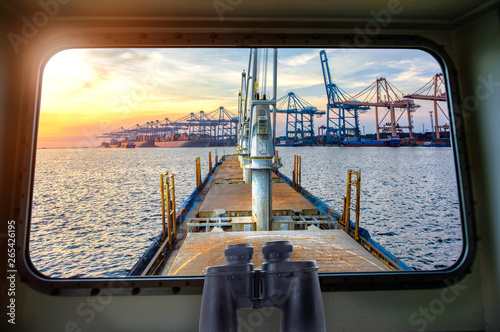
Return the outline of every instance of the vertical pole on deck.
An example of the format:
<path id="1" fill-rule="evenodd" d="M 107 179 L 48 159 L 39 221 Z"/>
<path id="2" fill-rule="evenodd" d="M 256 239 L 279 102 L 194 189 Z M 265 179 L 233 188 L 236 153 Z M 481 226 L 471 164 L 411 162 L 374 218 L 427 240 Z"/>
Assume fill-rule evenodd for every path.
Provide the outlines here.
<path id="1" fill-rule="evenodd" d="M 349 234 L 350 223 L 350 219 L 351 199 L 351 172 L 352 171 L 348 170 L 347 177 L 347 190 L 346 195 L 345 214 L 345 231 Z"/>
<path id="2" fill-rule="evenodd" d="M 295 155 L 294 155 L 294 167 L 292 177 L 292 187 L 298 191 L 301 187 L 301 156 Z"/>
<path id="3" fill-rule="evenodd" d="M 210 150 L 208 154 L 209 162 L 209 173 L 213 172 L 212 171 L 212 163 L 211 152 Z"/>
<path id="4" fill-rule="evenodd" d="M 347 199 L 345 196 L 343 199 L 343 207 L 342 214 L 340 218 L 340 221 L 341 225 L 345 225 L 346 215 L 346 207 Z"/>
<path id="5" fill-rule="evenodd" d="M 171 209 L 171 199 L 170 194 L 169 175 L 167 171 L 165 175 L 166 179 L 166 192 L 167 218 L 167 224 L 168 244 L 168 250 L 172 250 L 172 230 Z"/>
<path id="6" fill-rule="evenodd" d="M 172 206 L 172 210 L 173 230 L 173 240 L 175 241 L 177 237 L 177 233 L 176 216 L 175 194 L 175 186 L 174 175 L 172 172 L 171 177 L 171 188 L 172 192 L 171 196 Z"/>
<path id="7" fill-rule="evenodd" d="M 201 190 L 201 172 L 200 157 L 197 157 L 196 160 L 196 181 L 197 189 L 200 190 Z"/>
<path id="8" fill-rule="evenodd" d="M 359 234 L 358 236 L 359 230 L 359 224 L 360 204 L 360 194 L 361 174 L 361 170 L 357 171 L 357 178 L 356 185 L 357 189 L 356 194 L 356 210 L 355 233 L 355 239 L 358 240 L 359 240 Z"/>
<path id="9" fill-rule="evenodd" d="M 162 240 L 163 242 L 166 238 L 165 216 L 165 196 L 164 179 L 164 175 L 162 174 L 160 174 L 161 186 L 161 199 L 162 219 Z"/>
<path id="10" fill-rule="evenodd" d="M 273 159 L 275 155 L 275 141 L 274 137 L 275 123 L 271 121 L 271 107 L 276 115 L 277 73 L 277 49 L 274 50 L 275 54 L 273 58 L 274 73 L 273 90 L 273 99 L 269 100 L 263 96 L 266 94 L 267 54 L 264 58 L 263 79 L 264 89 L 262 99 L 257 90 L 259 80 L 257 76 L 258 55 L 258 50 L 253 48 L 254 56 L 254 62 L 253 73 L 254 84 L 252 88 L 252 99 L 250 111 L 250 134 L 249 147 L 251 164 L 250 169 L 247 169 L 245 181 L 251 176 L 252 190 L 252 218 L 256 225 L 256 231 L 266 231 L 271 228 L 272 214 L 272 171 L 277 168 L 273 163 Z"/>
<path id="11" fill-rule="evenodd" d="M 298 167 L 297 184 L 297 190 L 300 190 L 301 186 L 301 156 L 297 156 L 298 158 Z"/>

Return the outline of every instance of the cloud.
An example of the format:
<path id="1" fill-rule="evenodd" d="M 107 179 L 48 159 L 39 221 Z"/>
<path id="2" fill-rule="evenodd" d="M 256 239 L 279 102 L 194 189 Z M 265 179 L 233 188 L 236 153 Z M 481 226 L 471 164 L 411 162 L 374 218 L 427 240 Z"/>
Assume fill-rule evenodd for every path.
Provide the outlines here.
<path id="1" fill-rule="evenodd" d="M 140 122 L 135 120 L 157 115 L 157 119 L 169 118 L 176 119 L 172 114 L 180 115 L 201 110 L 210 111 L 222 106 L 234 112 L 237 108 L 237 94 L 240 89 L 242 70 L 247 70 L 249 49 L 178 49 L 172 48 L 156 49 L 105 49 L 69 50 L 59 53 L 49 62 L 44 73 L 42 95 L 42 119 L 45 112 L 59 112 L 71 118 L 71 112 L 78 112 L 88 116 L 106 113 L 106 121 L 116 123 L 123 119 L 124 123 L 119 125 L 125 127 Z M 439 66 L 432 56 L 422 51 L 414 50 L 402 50 L 326 49 L 333 82 L 353 96 L 373 83 L 377 77 L 385 77 L 402 91 L 408 93 L 415 91 L 428 81 L 435 73 L 440 72 Z M 319 109 L 325 109 L 326 99 L 323 74 L 319 54 L 320 49 L 280 49 L 278 71 L 278 98 L 292 91 Z M 268 91 L 272 85 L 268 76 Z M 370 115 L 364 115 L 361 121 L 368 119 Z"/>
<path id="2" fill-rule="evenodd" d="M 316 51 L 304 53 L 286 57 L 282 58 L 284 59 L 279 60 L 279 63 L 288 66 L 302 66 L 307 64 L 312 60 L 316 58 L 320 59 L 319 58 L 319 52 Z M 319 65 L 319 61 L 318 59 L 318 63 Z"/>

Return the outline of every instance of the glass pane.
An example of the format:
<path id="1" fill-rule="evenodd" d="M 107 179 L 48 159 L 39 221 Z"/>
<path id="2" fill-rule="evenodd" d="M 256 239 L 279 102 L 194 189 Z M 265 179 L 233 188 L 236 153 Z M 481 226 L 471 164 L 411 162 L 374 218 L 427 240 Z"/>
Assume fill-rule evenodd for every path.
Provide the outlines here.
<path id="1" fill-rule="evenodd" d="M 283 165 L 279 170 L 285 177 L 273 176 L 273 216 L 267 233 L 259 233 L 251 216 L 251 184 L 245 184 L 238 156 L 228 157 L 214 174 L 195 208 L 200 210 L 177 225 L 177 236 L 167 257 L 155 273 L 184 275 L 201 274 L 208 265 L 224 264 L 223 249 L 226 244 L 250 242 L 254 245 L 254 262 L 257 268 L 263 260 L 259 250 L 264 240 L 291 240 L 295 249 L 292 260 L 317 259 L 320 273 L 376 272 L 394 269 L 434 270 L 451 267 L 461 255 L 463 244 L 454 155 L 451 146 L 444 80 L 440 66 L 431 55 L 418 50 L 329 49 L 320 57 L 321 49 L 278 49 L 276 149 Z M 209 153 L 214 167 L 215 158 L 237 153 L 238 111 L 244 69 L 249 90 L 255 83 L 248 67 L 250 49 L 75 49 L 59 52 L 47 64 L 43 76 L 29 250 L 34 265 L 41 273 L 54 278 L 124 277 L 130 274 L 141 274 L 155 250 L 147 251 L 162 238 L 162 209 L 160 175 L 166 172 L 175 176 L 175 206 L 179 221 L 189 209 L 184 203 L 196 195 L 197 180 L 195 158 L 201 156 L 201 181 L 209 171 Z M 345 218 L 337 220 L 344 211 L 348 170 L 361 171 L 359 207 L 359 231 L 355 233 L 356 212 L 350 212 L 351 230 L 345 233 Z M 259 101 L 271 101 L 273 84 L 272 51 L 260 50 L 257 74 Z M 378 250 L 394 264 L 390 266 L 367 251 L 359 242 Z M 294 164 L 302 194 L 285 181 L 294 179 Z M 266 117 L 260 116 L 261 135 L 268 135 Z M 356 203 L 356 187 L 351 185 L 353 208 Z M 324 205 L 336 211 L 325 216 Z M 245 99 L 250 113 L 251 91 Z M 324 204 L 314 205 L 314 196 Z M 295 164 L 294 155 L 302 158 Z M 328 101 L 332 91 L 337 94 Z"/>

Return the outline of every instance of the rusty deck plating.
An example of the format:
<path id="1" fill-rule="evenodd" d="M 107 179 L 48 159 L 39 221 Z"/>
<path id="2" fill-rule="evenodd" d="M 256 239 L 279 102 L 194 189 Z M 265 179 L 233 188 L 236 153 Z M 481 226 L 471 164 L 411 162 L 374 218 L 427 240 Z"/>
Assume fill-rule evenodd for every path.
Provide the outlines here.
<path id="1" fill-rule="evenodd" d="M 213 178 L 213 183 L 244 183 L 243 174 L 243 170 L 240 168 L 235 168 L 225 167 L 227 168 L 222 168 L 217 171 Z M 273 182 L 283 182 L 274 172 L 272 175 Z M 221 165 L 227 165 L 227 162 L 225 162 Z"/>
<path id="2" fill-rule="evenodd" d="M 243 183 L 243 173 L 236 158 L 227 158 L 212 176 L 212 180 L 202 192 L 198 206 L 190 214 L 190 218 L 213 218 L 216 209 L 218 215 L 222 213 L 232 220 L 232 231 L 224 231 L 220 229 L 216 232 L 210 230 L 188 233 L 183 241 L 174 252 L 168 264 L 162 269 L 161 274 L 182 276 L 193 275 L 202 275 L 208 266 L 225 264 L 224 251 L 226 245 L 250 242 L 254 247 L 254 257 L 252 261 L 257 269 L 263 262 L 261 251 L 262 245 L 267 241 L 290 240 L 294 247 L 293 260 L 316 260 L 320 272 L 359 272 L 388 271 L 387 267 L 342 230 L 292 230 L 294 225 L 287 227 L 291 230 L 280 230 L 280 222 L 286 223 L 282 218 L 288 218 L 293 225 L 292 216 L 303 216 L 316 219 L 320 213 L 317 208 L 285 182 L 283 182 L 274 174 L 272 191 L 273 201 L 273 219 L 277 230 L 269 231 L 245 231 L 243 226 L 239 227 L 239 223 L 248 224 L 252 208 L 251 184 Z"/>
<path id="3" fill-rule="evenodd" d="M 304 231 L 273 231 L 253 232 L 189 233 L 167 274 L 180 276 L 195 275 L 202 275 L 207 266 L 220 265 L 226 264 L 224 257 L 224 250 L 227 244 L 250 243 L 254 246 L 254 255 L 252 261 L 256 269 L 260 268 L 263 261 L 261 250 L 263 244 L 269 241 L 290 240 L 294 247 L 292 260 L 315 260 L 319 267 L 319 272 L 368 272 L 385 271 L 389 269 L 362 247 L 342 230 L 324 230 L 316 231 L 306 230 Z"/>
<path id="4" fill-rule="evenodd" d="M 251 216 L 252 204 L 252 195 L 251 190 L 252 184 L 214 184 L 208 194 L 199 211 L 199 217 L 208 218 L 212 217 L 214 209 L 222 209 L 226 211 L 229 216 Z M 272 190 L 273 202 L 272 200 L 273 215 L 290 215 L 299 212 L 305 215 L 318 215 L 319 211 L 309 202 L 286 183 L 273 183 Z"/>

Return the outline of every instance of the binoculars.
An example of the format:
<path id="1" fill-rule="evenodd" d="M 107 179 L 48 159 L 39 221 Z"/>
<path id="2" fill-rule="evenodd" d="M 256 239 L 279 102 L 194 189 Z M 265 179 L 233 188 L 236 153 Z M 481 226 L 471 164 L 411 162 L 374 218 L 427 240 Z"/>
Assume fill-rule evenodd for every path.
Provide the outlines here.
<path id="1" fill-rule="evenodd" d="M 225 257 L 227 265 L 213 266 L 206 268 L 199 327 L 199 332 L 219 332 L 238 331 L 238 309 L 276 308 L 281 310 L 280 331 L 295 332 L 306 332 L 326 331 L 324 312 L 318 275 L 318 267 L 315 261 L 290 261 L 293 249 L 290 241 L 265 242 L 262 248 L 264 262 L 261 269 L 254 269 L 251 261 L 253 254 L 253 248 L 250 243 L 231 245 L 227 245 L 225 251 Z"/>

